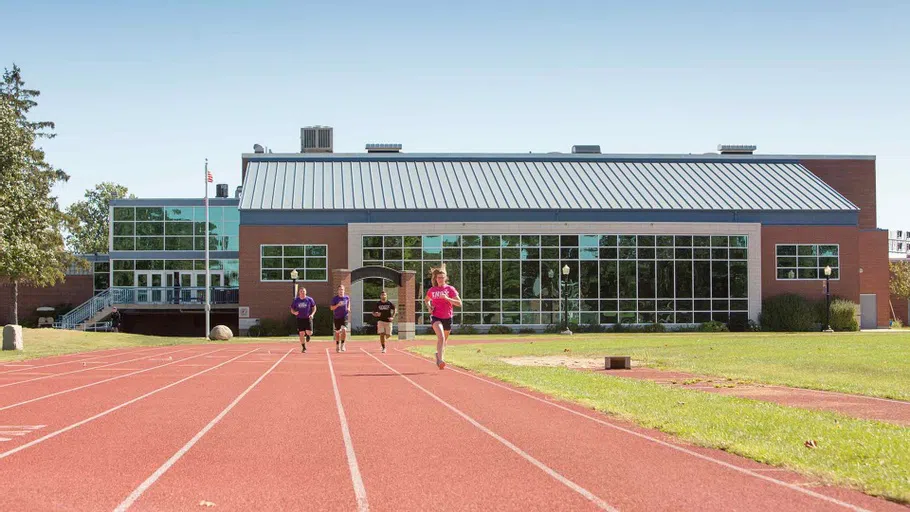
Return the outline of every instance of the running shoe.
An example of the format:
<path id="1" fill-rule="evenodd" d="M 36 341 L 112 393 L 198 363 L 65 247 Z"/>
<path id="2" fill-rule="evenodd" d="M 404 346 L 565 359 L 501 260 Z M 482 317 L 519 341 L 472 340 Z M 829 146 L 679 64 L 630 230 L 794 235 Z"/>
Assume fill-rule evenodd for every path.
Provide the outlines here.
<path id="1" fill-rule="evenodd" d="M 382 347 L 381 352 L 381 353 L 385 354 L 386 352 L 386 347 Z"/>

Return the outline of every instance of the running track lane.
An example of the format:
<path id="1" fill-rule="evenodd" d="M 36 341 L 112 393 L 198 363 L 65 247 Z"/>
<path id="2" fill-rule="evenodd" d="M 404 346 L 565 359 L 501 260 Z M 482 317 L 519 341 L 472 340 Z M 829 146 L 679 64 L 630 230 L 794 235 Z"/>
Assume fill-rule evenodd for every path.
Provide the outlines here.
<path id="1" fill-rule="evenodd" d="M 619 510 L 800 510 L 908 510 L 904 507 L 850 490 L 829 488 L 806 488 L 804 479 L 796 485 L 789 487 L 755 476 L 769 468 L 745 459 L 718 451 L 686 447 L 690 454 L 617 429 L 610 428 L 540 401 L 515 393 L 512 388 L 485 383 L 450 367 L 437 373 L 448 373 L 445 379 L 425 375 L 426 368 L 434 369 L 435 365 L 426 359 L 395 351 L 396 357 L 384 360 L 393 369 L 403 373 L 416 373 L 411 379 L 511 441 L 543 462 L 597 495 L 604 497 Z M 696 452 L 724 463 L 758 470 L 751 474 L 696 456 Z M 658 439 L 658 433 L 624 425 L 628 431 L 638 431 Z M 611 423 L 611 418 L 600 414 L 600 418 Z M 674 442 L 666 436 L 660 436 L 665 441 Z"/>
<path id="2" fill-rule="evenodd" d="M 271 362 L 257 359 L 252 363 L 244 364 L 257 348 L 230 359 L 214 359 L 204 368 L 192 368 L 192 373 L 180 379 L 168 378 L 170 388 L 159 387 L 148 395 L 118 409 L 108 409 L 94 416 L 82 415 L 83 421 L 93 419 L 33 445 L 20 445 L 21 451 L 8 450 L 0 455 L 0 481 L 15 481 L 16 485 L 4 490 L 2 498 L 5 510 L 111 510 L 127 495 L 260 375 L 264 369 L 281 356 L 276 354 Z M 45 429 L 50 435 L 61 430 L 55 425 Z M 133 392 L 132 400 L 143 396 Z"/>
<path id="3" fill-rule="evenodd" d="M 0 384 L 0 396 L 4 404 L 11 403 L 106 379 L 118 375 L 124 375 L 133 371 L 150 368 L 185 356 L 193 350 L 189 348 L 180 348 L 152 354 L 137 354 L 133 357 L 123 357 L 118 360 L 71 369 L 50 373 L 46 375 L 18 374 L 18 380 L 14 382 L 8 382 Z"/>
<path id="4" fill-rule="evenodd" d="M 347 353 L 332 355 L 340 390 L 371 510 L 599 510 L 598 506 L 533 465 L 498 441 L 412 386 L 363 352 L 350 347 Z M 419 373 L 430 379 L 450 377 L 429 366 L 417 368 L 415 364 L 408 374 Z M 390 353 L 378 357 L 394 356 Z"/>
<path id="5" fill-rule="evenodd" d="M 181 347 L 165 347 L 164 349 L 153 352 L 146 350 L 139 350 L 111 355 L 105 358 L 89 358 L 47 365 L 39 365 L 34 368 L 21 368 L 17 371 L 12 371 L 0 374 L 0 388 L 8 388 L 26 383 L 67 375 L 78 374 L 134 360 L 156 357 L 155 355 L 174 351 Z"/>
<path id="6" fill-rule="evenodd" d="M 121 371 L 94 376 L 82 375 L 77 377 L 69 376 L 49 383 L 44 381 L 24 387 L 6 391 L 3 395 L 4 402 L 0 402 L 0 413 L 14 408 L 71 393 L 144 374 L 163 368 L 174 366 L 188 367 L 199 366 L 196 362 L 200 357 L 210 361 L 207 356 L 226 351 L 217 349 L 201 352 L 188 349 L 185 351 L 175 352 L 166 358 L 162 357 L 143 361 L 141 364 L 130 364 L 128 368 L 118 367 Z"/>
<path id="7" fill-rule="evenodd" d="M 311 343 L 307 355 L 295 350 L 147 490 L 129 509 L 136 511 L 151 510 L 160 511 L 197 509 L 203 500 L 217 504 L 215 510 L 356 510 L 356 502 L 345 454 L 329 369 L 324 349 L 327 344 Z M 286 344 L 277 349 L 288 350 Z"/>
<path id="8" fill-rule="evenodd" d="M 52 356 L 30 359 L 11 361 L 0 363 L 0 375 L 31 371 L 51 367 L 95 360 L 102 360 L 124 354 L 135 354 L 158 349 L 169 348 L 173 348 L 173 346 L 157 346 L 139 349 L 135 347 L 117 348 L 95 351 L 74 353 L 57 356 Z"/>

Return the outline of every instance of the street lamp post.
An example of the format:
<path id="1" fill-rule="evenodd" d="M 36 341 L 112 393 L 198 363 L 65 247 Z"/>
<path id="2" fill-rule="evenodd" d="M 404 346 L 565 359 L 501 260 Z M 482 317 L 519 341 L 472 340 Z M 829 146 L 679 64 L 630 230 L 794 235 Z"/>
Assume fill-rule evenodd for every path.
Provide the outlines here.
<path id="1" fill-rule="evenodd" d="M 826 282 L 826 327 L 825 332 L 833 332 L 830 326 L 830 278 L 832 271 L 831 266 L 825 266 L 824 271 Z"/>
<path id="2" fill-rule="evenodd" d="M 294 269 L 295 270 L 292 270 L 290 274 L 292 281 L 293 285 L 294 297 L 298 296 L 297 295 L 297 290 L 298 292 L 296 281 L 299 276 L 298 270 Z"/>
<path id="3" fill-rule="evenodd" d="M 553 288 L 552 283 L 554 276 L 554 272 L 552 268 L 548 270 L 549 284 L 549 292 L 550 296 L 552 296 Z M 553 324 L 553 317 L 552 304 L 549 308 L 550 312 L 550 324 Z"/>
<path id="4" fill-rule="evenodd" d="M 572 333 L 568 327 L 568 295 L 567 291 L 568 285 L 568 278 L 570 271 L 569 265 L 564 265 L 562 268 L 563 281 L 564 311 L 564 331 L 561 333 L 564 334 L 571 335 Z"/>

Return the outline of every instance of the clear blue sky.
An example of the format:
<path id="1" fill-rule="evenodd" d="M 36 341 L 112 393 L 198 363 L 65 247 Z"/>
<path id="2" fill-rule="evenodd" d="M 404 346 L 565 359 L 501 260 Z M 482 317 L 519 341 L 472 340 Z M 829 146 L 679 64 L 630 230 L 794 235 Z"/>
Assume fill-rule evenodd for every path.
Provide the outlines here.
<path id="1" fill-rule="evenodd" d="M 113 179 L 142 197 L 177 197 L 202 195 L 202 164 L 207 157 L 218 182 L 229 182 L 232 194 L 240 179 L 240 156 L 258 142 L 278 152 L 299 152 L 299 127 L 313 123 L 335 126 L 336 152 L 362 151 L 366 142 L 400 142 L 406 151 L 566 152 L 574 144 L 600 144 L 605 152 L 713 152 L 719 143 L 757 144 L 760 153 L 875 154 L 878 158 L 878 226 L 909 229 L 910 153 L 908 146 L 910 63 L 910 2 L 903 0 L 717 2 L 631 1 L 367 1 L 205 1 L 65 2 L 0 0 L 5 19 L 0 66 L 21 65 L 27 84 L 43 91 L 35 117 L 56 121 L 58 138 L 45 144 L 50 160 L 73 177 L 58 193 L 66 206 L 97 182 Z"/>

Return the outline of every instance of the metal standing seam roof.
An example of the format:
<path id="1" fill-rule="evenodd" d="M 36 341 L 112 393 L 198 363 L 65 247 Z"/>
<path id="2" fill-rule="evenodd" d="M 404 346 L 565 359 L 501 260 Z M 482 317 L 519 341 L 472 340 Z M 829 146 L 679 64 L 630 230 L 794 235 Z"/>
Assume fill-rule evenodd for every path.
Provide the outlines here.
<path id="1" fill-rule="evenodd" d="M 320 159 L 313 156 L 253 159 L 248 161 L 239 210 L 437 210 L 456 209 L 535 210 L 577 210 L 856 211 L 856 206 L 802 165 L 792 161 L 743 159 L 739 160 L 708 159 L 700 161 L 689 158 L 647 160 L 580 158 L 498 158 L 494 155 L 434 158 L 430 155 L 402 158 L 326 155 Z"/>

